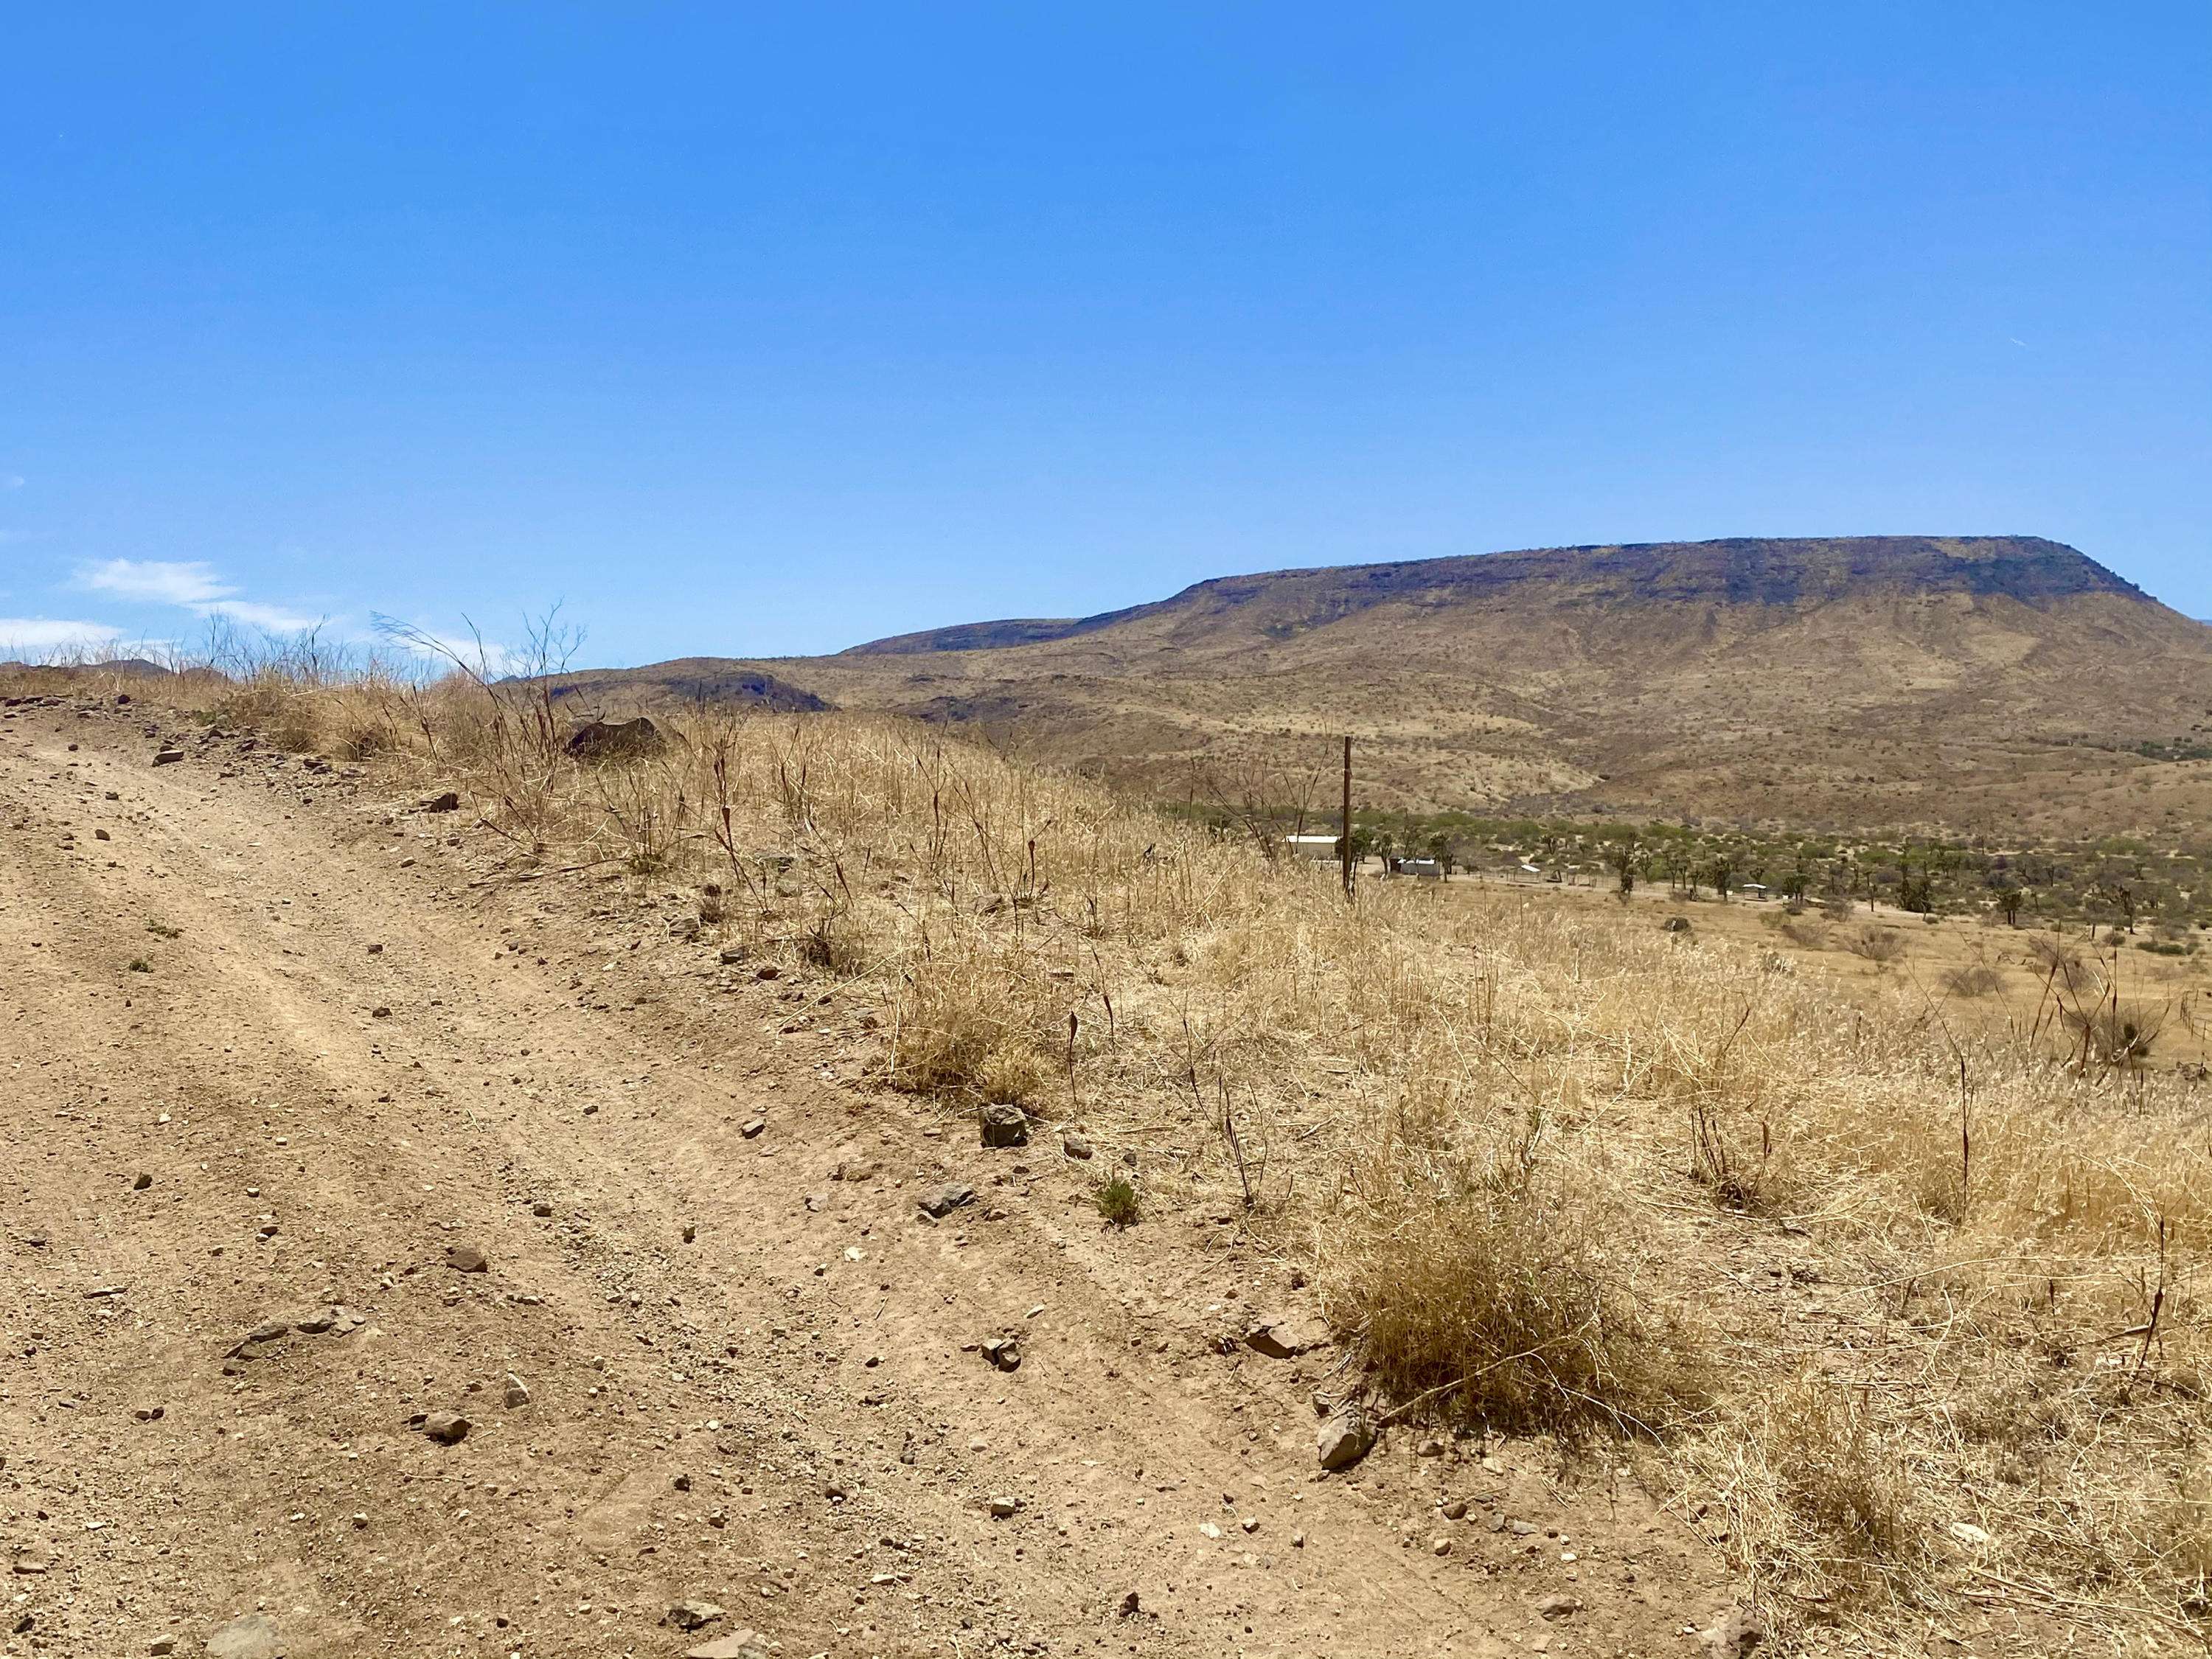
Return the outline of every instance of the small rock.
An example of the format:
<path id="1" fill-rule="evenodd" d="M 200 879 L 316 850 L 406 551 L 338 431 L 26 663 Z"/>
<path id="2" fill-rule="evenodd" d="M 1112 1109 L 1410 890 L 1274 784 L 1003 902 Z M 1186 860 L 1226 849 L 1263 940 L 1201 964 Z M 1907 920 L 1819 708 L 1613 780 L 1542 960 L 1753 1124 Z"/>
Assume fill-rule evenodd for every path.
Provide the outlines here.
<path id="1" fill-rule="evenodd" d="M 432 1440 L 441 1444 L 455 1444 L 465 1439 L 471 1426 L 470 1420 L 463 1415 L 451 1412 L 435 1412 L 424 1415 L 421 1425 L 422 1432 Z"/>
<path id="2" fill-rule="evenodd" d="M 679 1630 L 688 1632 L 696 1630 L 723 1616 L 724 1609 L 716 1604 L 702 1600 L 689 1600 L 672 1605 L 666 1611 L 663 1622 Z"/>
<path id="3" fill-rule="evenodd" d="M 143 1422 L 159 1421 L 166 1416 L 166 1407 L 158 1404 L 149 1407 L 143 1407 L 135 1409 L 133 1414 L 135 1419 Z"/>
<path id="4" fill-rule="evenodd" d="M 289 1330 L 289 1325 L 283 1322 L 270 1322 L 256 1328 L 246 1334 L 228 1353 L 227 1358 L 252 1357 L 247 1351 L 280 1340 Z"/>
<path id="5" fill-rule="evenodd" d="M 1441 1512 L 1447 1519 L 1456 1521 L 1465 1518 L 1469 1505 L 1465 1499 L 1455 1499 L 1443 1505 Z"/>
<path id="6" fill-rule="evenodd" d="M 737 965 L 745 961 L 750 953 L 749 948 L 741 945 L 723 947 L 718 953 L 719 960 L 724 965 Z"/>
<path id="7" fill-rule="evenodd" d="M 1261 1320 L 1247 1331 L 1245 1343 L 1255 1351 L 1270 1358 L 1290 1359 L 1322 1345 L 1326 1340 L 1326 1331 L 1316 1322 L 1284 1316 Z"/>
<path id="8" fill-rule="evenodd" d="M 553 1206 L 548 1201 L 541 1200 L 534 1202 L 532 1206 L 532 1215 L 539 1218 L 550 1218 L 553 1213 Z"/>
<path id="9" fill-rule="evenodd" d="M 1561 1593 L 1556 1593 L 1540 1599 L 1535 1604 L 1534 1610 L 1547 1621 L 1556 1620 L 1571 1615 L 1581 1609 L 1582 1603 L 1574 1595 Z"/>
<path id="10" fill-rule="evenodd" d="M 982 1107 L 980 1116 L 982 1145 L 987 1147 L 1000 1148 L 1024 1146 L 1029 1141 L 1028 1117 L 1020 1107 L 1010 1104 L 994 1104 Z"/>
<path id="11" fill-rule="evenodd" d="M 1246 1516 L 1240 1521 L 1240 1528 L 1247 1534 L 1256 1534 L 1261 1522 L 1256 1517 Z"/>
<path id="12" fill-rule="evenodd" d="M 918 1200 L 921 1210 L 934 1218 L 941 1218 L 955 1209 L 971 1205 L 976 1197 L 973 1188 L 963 1183 L 953 1182 L 922 1194 Z"/>
<path id="13" fill-rule="evenodd" d="M 1744 1659 L 1765 1641 L 1766 1633 L 1764 1625 L 1754 1613 L 1740 1606 L 1727 1609 L 1700 1636 L 1701 1645 L 1715 1659 Z"/>
<path id="14" fill-rule="evenodd" d="M 531 1400 L 530 1390 L 518 1375 L 510 1372 L 506 1374 L 503 1397 L 505 1405 L 509 1408 L 516 1408 L 528 1405 Z"/>
<path id="15" fill-rule="evenodd" d="M 717 1638 L 686 1650 L 686 1659 L 769 1659 L 765 1638 L 752 1631 L 742 1631 L 732 1635 Z"/>
<path id="16" fill-rule="evenodd" d="M 441 813 L 457 811 L 462 804 L 459 793 L 453 791 L 447 791 L 425 799 L 421 804 L 422 810 L 428 812 Z"/>
<path id="17" fill-rule="evenodd" d="M 1125 1594 L 1121 1600 L 1117 1609 L 1119 1616 L 1125 1618 L 1134 1616 L 1140 1609 L 1140 1598 L 1138 1592 L 1133 1589 Z"/>
<path id="18" fill-rule="evenodd" d="M 1678 915 L 1668 917 L 1662 924 L 1663 932 L 1676 934 L 1687 933 L 1692 930 L 1692 925 L 1688 918 Z"/>
<path id="19" fill-rule="evenodd" d="M 1375 1443 L 1377 1431 L 1362 1410 L 1350 1406 L 1329 1417 L 1321 1425 L 1317 1438 L 1317 1451 L 1322 1468 L 1333 1472 L 1352 1467 L 1366 1455 Z"/>
<path id="20" fill-rule="evenodd" d="M 1431 1545 L 1431 1553 L 1439 1558 L 1449 1556 L 1452 1549 L 1452 1540 L 1447 1536 L 1439 1535 L 1433 1538 Z"/>
<path id="21" fill-rule="evenodd" d="M 682 1242 L 688 1244 L 695 1243 L 696 1238 L 696 1227 L 695 1224 L 685 1224 L 681 1230 Z"/>
<path id="22" fill-rule="evenodd" d="M 265 1614 L 253 1612 L 228 1620 L 211 1629 L 206 1641 L 207 1659 L 279 1659 L 283 1651 L 276 1623 Z"/>
<path id="23" fill-rule="evenodd" d="M 1061 1146 L 1064 1155 L 1070 1159 L 1087 1161 L 1094 1157 L 1095 1150 L 1091 1142 L 1084 1136 L 1075 1133 L 1068 1133 L 1062 1136 Z"/>
<path id="24" fill-rule="evenodd" d="M 755 1118 L 748 1121 L 742 1125 L 740 1130 L 741 1135 L 746 1139 L 756 1139 L 764 1132 L 766 1126 L 764 1120 Z"/>
<path id="25" fill-rule="evenodd" d="M 757 969 L 755 976 L 757 980 L 764 981 L 774 981 L 781 977 L 781 968 L 775 963 L 770 963 L 762 964 Z"/>
<path id="26" fill-rule="evenodd" d="M 994 1338 L 981 1344 L 983 1354 L 996 1369 L 1009 1373 L 1018 1370 L 1023 1362 L 1018 1340 L 1010 1338 Z"/>
<path id="27" fill-rule="evenodd" d="M 988 1500 L 988 1511 L 994 1518 L 1001 1519 L 1009 1518 L 1016 1513 L 1017 1505 L 1014 1500 L 1004 1498 L 998 1498 Z"/>
<path id="28" fill-rule="evenodd" d="M 185 757 L 185 752 L 180 749 L 165 749 L 156 752 L 153 757 L 153 764 L 157 767 L 181 763 Z"/>
<path id="29" fill-rule="evenodd" d="M 149 1644 L 148 1652 L 157 1659 L 173 1653 L 176 1646 L 176 1638 L 166 1635 L 154 1638 Z"/>
<path id="30" fill-rule="evenodd" d="M 1441 1458 L 1445 1455 L 1446 1445 L 1441 1439 L 1431 1437 L 1420 1441 L 1416 1449 L 1416 1456 L 1425 1459 Z"/>
<path id="31" fill-rule="evenodd" d="M 143 1191 L 150 1188 L 153 1183 L 153 1178 L 150 1174 L 142 1171 L 136 1175 L 133 1182 L 133 1191 Z"/>
<path id="32" fill-rule="evenodd" d="M 446 1265 L 459 1272 L 466 1273 L 483 1273 L 488 1270 L 488 1259 L 481 1249 L 472 1244 L 463 1243 L 448 1246 L 445 1254 Z"/>

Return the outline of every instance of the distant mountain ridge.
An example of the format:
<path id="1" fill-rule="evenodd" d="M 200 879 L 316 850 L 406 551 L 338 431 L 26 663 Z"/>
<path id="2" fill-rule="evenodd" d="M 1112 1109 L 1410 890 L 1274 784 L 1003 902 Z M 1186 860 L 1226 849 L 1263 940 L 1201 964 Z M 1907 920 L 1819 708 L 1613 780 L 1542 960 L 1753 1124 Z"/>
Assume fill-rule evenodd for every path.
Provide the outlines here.
<path id="1" fill-rule="evenodd" d="M 2212 819 L 2204 769 L 2143 772 L 2123 750 L 2212 732 L 2212 628 L 2179 615 L 2081 551 L 2039 537 L 1888 537 L 1721 539 L 1556 548 L 1215 577 L 1163 599 L 1080 618 L 1024 618 L 961 624 L 871 641 L 831 656 L 741 665 L 709 658 L 593 676 L 594 695 L 651 704 L 661 687 L 742 668 L 824 702 L 973 727 L 1050 760 L 1099 769 L 1157 793 L 1190 796 L 1264 789 L 1267 772 L 1296 773 L 1340 732 L 1358 738 L 1366 799 L 1419 810 L 1626 811 L 1827 823 L 2014 823 L 2025 812 L 2099 823 Z"/>
<path id="2" fill-rule="evenodd" d="M 1868 537 L 1835 539 L 1733 538 L 1691 544 L 1593 544 L 1349 566 L 1293 568 L 1202 580 L 1169 599 L 1079 618 L 1006 620 L 963 624 L 898 635 L 849 647 L 842 656 L 998 648 L 1066 639 L 1180 609 L 1225 608 L 1294 588 L 1333 594 L 1336 603 L 1316 610 L 1308 626 L 1397 599 L 1432 604 L 1475 601 L 1533 582 L 1579 581 L 1612 586 L 1613 598 L 1792 605 L 1811 599 L 1836 599 L 1864 584 L 1894 584 L 1927 593 L 2002 594 L 2028 603 L 2091 592 L 2142 595 L 2140 588 L 2073 549 L 2037 538 Z"/>

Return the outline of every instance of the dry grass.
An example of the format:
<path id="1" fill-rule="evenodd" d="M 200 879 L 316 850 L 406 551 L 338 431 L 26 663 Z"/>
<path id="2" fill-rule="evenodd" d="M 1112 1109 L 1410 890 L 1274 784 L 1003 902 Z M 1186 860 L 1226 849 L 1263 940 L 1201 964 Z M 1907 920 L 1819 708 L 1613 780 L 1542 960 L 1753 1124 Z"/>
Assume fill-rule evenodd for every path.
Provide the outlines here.
<path id="1" fill-rule="evenodd" d="M 2208 1523 L 2201 1267 L 2212 1186 L 2203 1096 L 2094 1021 L 2128 999 L 2093 963 L 2054 963 L 2037 1018 L 1980 1035 L 1954 1031 L 1916 981 L 1869 974 L 1851 992 L 1761 947 L 1666 933 L 1643 911 L 1426 883 L 1370 887 L 1348 906 L 1328 873 L 1171 822 L 1093 787 L 877 718 L 724 714 L 672 722 L 660 752 L 586 768 L 565 757 L 560 714 L 522 689 L 369 681 L 303 687 L 277 683 L 226 694 L 210 716 L 234 722 L 249 697 L 288 743 L 374 757 L 399 787 L 457 787 L 509 881 L 581 868 L 695 905 L 708 943 L 738 944 L 879 995 L 888 1085 L 965 1112 L 981 1100 L 1012 1100 L 1141 1154 L 1146 1210 L 1194 1199 L 1242 1202 L 1255 1231 L 1307 1267 L 1384 1410 L 1559 1437 L 1638 1436 L 1771 1604 L 1885 1630 L 1906 1606 L 1990 1595 L 2147 1651 L 2203 1613 Z M 1854 933 L 1845 945 L 1886 968 L 1887 947 Z M 1100 1206 L 1134 1220 L 1136 1186 Z"/>

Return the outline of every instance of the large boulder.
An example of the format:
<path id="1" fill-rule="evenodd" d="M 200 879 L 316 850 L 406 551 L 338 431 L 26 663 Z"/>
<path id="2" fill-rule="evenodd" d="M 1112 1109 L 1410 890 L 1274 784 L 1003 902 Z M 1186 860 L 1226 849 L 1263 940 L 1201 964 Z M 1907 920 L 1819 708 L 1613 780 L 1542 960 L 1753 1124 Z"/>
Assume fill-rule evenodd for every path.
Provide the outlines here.
<path id="1" fill-rule="evenodd" d="M 658 751 L 665 742 L 655 724 L 643 716 L 623 722 L 592 721 L 573 729 L 566 740 L 565 748 L 571 757 L 585 763 L 641 757 Z"/>

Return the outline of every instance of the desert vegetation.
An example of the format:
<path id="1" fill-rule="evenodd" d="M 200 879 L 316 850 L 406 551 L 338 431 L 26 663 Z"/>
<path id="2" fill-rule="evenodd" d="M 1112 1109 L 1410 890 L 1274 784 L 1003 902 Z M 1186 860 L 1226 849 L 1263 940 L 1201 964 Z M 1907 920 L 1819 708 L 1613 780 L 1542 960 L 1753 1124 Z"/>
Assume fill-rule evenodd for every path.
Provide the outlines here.
<path id="1" fill-rule="evenodd" d="M 1355 1363 L 1345 1377 L 1384 1421 L 1550 1437 L 1567 1472 L 1638 1462 L 1739 1568 L 1784 1626 L 1826 1622 L 1893 1632 L 1966 1597 L 2147 1651 L 2204 1628 L 2212 1539 L 2201 1268 L 2211 1158 L 2201 1084 L 2166 1067 L 2116 979 L 2058 943 L 2037 1018 L 1997 1032 L 1947 1018 L 1945 992 L 1888 972 L 1842 994 L 1823 975 L 1623 905 L 1565 906 L 1508 887 L 1369 884 L 1348 903 L 1329 872 L 1269 857 L 1261 840 L 1165 816 L 1081 779 L 1025 767 L 921 726 L 869 716 L 704 711 L 661 722 L 657 742 L 593 761 L 570 752 L 568 714 L 541 689 L 459 671 L 434 680 L 280 664 L 125 691 L 187 698 L 211 724 L 253 723 L 276 743 L 376 769 L 395 793 L 455 793 L 458 829 L 501 848 L 493 881 L 605 883 L 726 950 L 842 981 L 880 1005 L 883 1089 L 951 1115 L 1002 1103 L 1154 1152 L 1143 1176 L 1102 1170 L 1100 1216 L 1141 1242 L 1183 1206 L 1225 1201 L 1311 1281 Z M 1888 947 L 1841 919 L 1845 950 L 1879 967 Z"/>
<path id="2" fill-rule="evenodd" d="M 2212 845 L 2191 835 L 2156 841 L 2138 835 L 1956 836 L 1922 830 L 1820 835 L 1651 820 L 1636 823 L 1572 817 L 1497 817 L 1466 812 L 1356 811 L 1354 847 L 1376 857 L 1437 857 L 1468 873 L 1518 878 L 1530 869 L 1565 884 L 1661 890 L 1679 899 L 1754 896 L 1802 904 L 1864 906 L 1974 918 L 2015 926 L 2062 924 L 2159 939 L 2174 951 L 2194 951 L 2197 934 L 2212 917 Z M 1202 795 L 1174 805 L 1176 815 L 1218 827 L 1335 827 L 1334 819 L 1279 779 L 1277 797 L 1264 804 Z"/>

